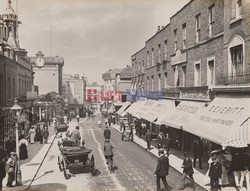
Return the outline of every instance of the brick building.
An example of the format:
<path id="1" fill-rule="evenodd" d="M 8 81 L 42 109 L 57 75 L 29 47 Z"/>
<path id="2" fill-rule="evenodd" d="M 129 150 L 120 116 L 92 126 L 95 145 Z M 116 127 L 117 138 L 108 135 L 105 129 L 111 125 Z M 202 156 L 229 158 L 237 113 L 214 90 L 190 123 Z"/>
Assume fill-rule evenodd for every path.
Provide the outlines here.
<path id="1" fill-rule="evenodd" d="M 32 87 L 33 81 L 32 67 L 29 60 L 27 56 L 27 51 L 21 48 L 19 43 L 18 34 L 18 27 L 19 23 L 18 18 L 13 8 L 10 0 L 9 0 L 8 5 L 5 11 L 0 16 L 0 91 L 0 146 L 4 143 L 10 135 L 14 136 L 14 122 L 10 113 L 9 109 L 13 106 L 15 97 L 19 100 L 19 104 L 25 109 L 29 110 L 29 104 L 27 101 L 27 92 L 31 91 Z"/>
<path id="2" fill-rule="evenodd" d="M 141 96 L 150 98 L 145 93 L 156 91 L 161 91 L 164 100 L 174 100 L 176 109 L 196 107 L 199 108 L 210 108 L 206 105 L 212 105 L 221 97 L 227 98 L 228 97 L 237 98 L 249 96 L 250 85 L 250 65 L 250 56 L 246 53 L 250 52 L 250 25 L 250 2 L 246 0 L 210 0 L 206 1 L 198 0 L 192 0 L 170 18 L 170 23 L 165 26 L 158 26 L 156 34 L 147 40 L 143 48 L 131 56 L 131 64 L 133 72 L 132 81 L 132 88 L 136 89 L 138 100 Z M 186 124 L 190 129 L 185 130 L 185 127 L 180 126 L 170 120 L 178 119 L 177 113 L 171 111 L 164 113 L 172 117 L 161 123 L 174 128 L 169 128 L 174 138 L 181 139 L 176 142 L 182 142 L 179 146 L 184 150 L 189 150 L 192 146 L 190 139 L 196 139 L 196 136 L 204 138 L 208 151 L 213 148 L 222 143 L 210 135 L 206 135 L 201 131 L 197 132 L 191 127 Z M 200 121 L 200 125 L 204 123 Z M 240 102 L 239 99 L 235 102 Z"/>

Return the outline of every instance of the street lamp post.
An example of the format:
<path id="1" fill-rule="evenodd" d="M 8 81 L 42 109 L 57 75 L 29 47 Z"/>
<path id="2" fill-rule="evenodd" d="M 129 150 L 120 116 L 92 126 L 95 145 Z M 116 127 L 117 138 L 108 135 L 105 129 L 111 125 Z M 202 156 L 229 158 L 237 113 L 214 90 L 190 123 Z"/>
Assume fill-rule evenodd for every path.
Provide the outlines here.
<path id="1" fill-rule="evenodd" d="M 49 105 L 46 101 L 46 124 L 48 127 L 48 107 Z"/>
<path id="2" fill-rule="evenodd" d="M 11 108 L 11 110 L 16 121 L 15 125 L 16 137 L 16 152 L 18 160 L 17 164 L 17 168 L 16 185 L 18 186 L 22 185 L 22 174 L 20 168 L 20 164 L 19 147 L 19 142 L 18 129 L 19 125 L 18 124 L 18 120 L 20 117 L 20 113 L 22 109 L 23 108 L 19 106 L 18 103 L 17 99 L 15 99 L 14 104 Z"/>

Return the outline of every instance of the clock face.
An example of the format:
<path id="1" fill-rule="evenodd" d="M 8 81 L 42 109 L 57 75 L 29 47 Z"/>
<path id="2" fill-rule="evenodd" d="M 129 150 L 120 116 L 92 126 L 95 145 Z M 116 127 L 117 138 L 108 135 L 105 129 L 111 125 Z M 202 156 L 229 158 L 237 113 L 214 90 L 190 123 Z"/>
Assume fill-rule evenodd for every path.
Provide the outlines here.
<path id="1" fill-rule="evenodd" d="M 44 66 L 45 62 L 43 58 L 42 57 L 38 57 L 35 62 L 36 65 L 41 68 L 42 67 Z"/>

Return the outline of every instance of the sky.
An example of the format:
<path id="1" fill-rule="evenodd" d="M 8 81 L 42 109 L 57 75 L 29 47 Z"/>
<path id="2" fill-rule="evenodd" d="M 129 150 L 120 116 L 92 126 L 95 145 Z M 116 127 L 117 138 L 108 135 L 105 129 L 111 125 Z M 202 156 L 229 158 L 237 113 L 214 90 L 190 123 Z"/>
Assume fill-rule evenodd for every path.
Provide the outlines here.
<path id="1" fill-rule="evenodd" d="M 128 65 L 131 65 L 131 56 L 145 46 L 145 41 L 155 34 L 158 25 L 163 27 L 169 23 L 169 18 L 184 6 L 190 0 L 17 0 L 12 0 L 12 6 L 15 10 L 18 2 L 18 11 L 19 19 L 22 23 L 19 29 L 20 46 L 28 51 L 28 56 L 34 56 L 40 50 L 47 56 L 59 56 L 64 57 L 64 63 L 63 72 L 70 74 L 81 74 L 87 77 L 88 82 L 96 81 L 103 85 L 102 74 L 110 68 L 124 68 Z M 7 0 L 0 0 L 0 15 L 7 6 Z"/>

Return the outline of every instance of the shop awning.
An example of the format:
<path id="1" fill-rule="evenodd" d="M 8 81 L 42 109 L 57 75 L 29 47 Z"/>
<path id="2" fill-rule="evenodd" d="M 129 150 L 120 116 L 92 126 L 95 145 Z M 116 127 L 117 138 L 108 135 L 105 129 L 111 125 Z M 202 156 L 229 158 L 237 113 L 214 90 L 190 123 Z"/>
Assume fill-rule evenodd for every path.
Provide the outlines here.
<path id="1" fill-rule="evenodd" d="M 163 124 L 176 128 L 180 129 L 181 128 L 185 129 L 185 128 L 190 121 L 199 113 L 204 106 L 205 104 L 204 102 L 188 101 L 181 101 L 177 107 L 170 110 L 168 112 L 164 112 L 159 118 L 157 121 L 159 122 L 157 123 Z"/>
<path id="2" fill-rule="evenodd" d="M 153 104 L 150 105 L 150 109 L 145 112 L 142 116 L 142 118 L 152 123 L 156 121 L 157 118 L 164 113 L 164 114 L 168 112 L 166 111 L 172 110 L 175 106 L 174 100 L 157 100 L 155 101 L 149 102 Z"/>
<path id="3" fill-rule="evenodd" d="M 141 117 L 149 108 L 149 103 L 146 101 L 139 101 L 135 103 L 130 106 L 126 111 L 128 113 L 129 113 L 135 117 L 140 118 L 141 118 Z"/>
<path id="4" fill-rule="evenodd" d="M 113 113 L 115 110 L 113 103 L 108 110 L 107 112 L 109 113 Z"/>
<path id="5" fill-rule="evenodd" d="M 244 96 L 232 96 L 227 95 L 223 96 L 218 96 L 210 103 L 208 107 L 203 109 L 187 126 L 184 130 L 223 146 L 234 146 L 241 147 L 245 144 L 250 144 L 249 139 L 250 136 L 249 133 L 250 128 L 247 121 L 250 116 L 250 97 Z M 243 123 L 247 122 L 246 124 Z"/>
<path id="6" fill-rule="evenodd" d="M 122 106 L 117 112 L 118 115 L 122 115 L 127 108 L 131 105 L 131 102 L 124 102 Z"/>

